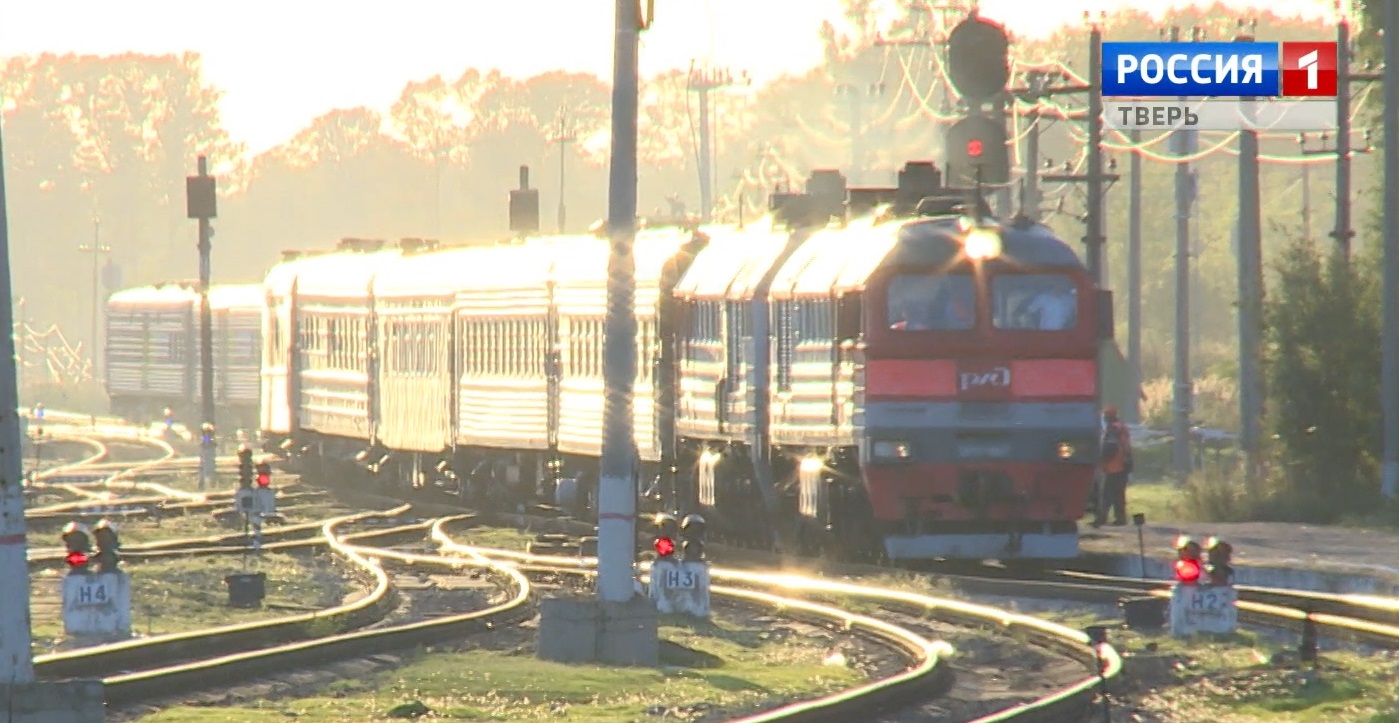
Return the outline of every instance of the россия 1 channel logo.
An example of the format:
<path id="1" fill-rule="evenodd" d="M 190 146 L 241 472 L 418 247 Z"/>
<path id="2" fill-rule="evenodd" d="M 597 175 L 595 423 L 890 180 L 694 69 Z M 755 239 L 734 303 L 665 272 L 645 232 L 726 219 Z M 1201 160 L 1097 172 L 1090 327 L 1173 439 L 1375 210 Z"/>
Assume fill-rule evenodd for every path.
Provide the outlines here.
<path id="1" fill-rule="evenodd" d="M 1106 42 L 1102 44 L 1102 95 L 1112 97 L 1272 97 L 1305 98 L 1335 97 L 1337 93 L 1337 44 L 1332 42 Z"/>

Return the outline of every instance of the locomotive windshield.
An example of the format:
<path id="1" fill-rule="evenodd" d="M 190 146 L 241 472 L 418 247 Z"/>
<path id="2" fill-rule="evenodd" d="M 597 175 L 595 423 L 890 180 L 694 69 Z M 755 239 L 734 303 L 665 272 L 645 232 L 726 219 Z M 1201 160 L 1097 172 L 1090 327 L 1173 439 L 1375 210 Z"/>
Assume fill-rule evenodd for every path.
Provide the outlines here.
<path id="1" fill-rule="evenodd" d="M 922 274 L 907 273 L 894 276 L 888 284 L 888 322 L 891 329 L 907 331 L 918 330 L 969 330 L 975 326 L 976 289 L 974 278 L 968 274 L 954 274 L 932 273 Z"/>
<path id="2" fill-rule="evenodd" d="M 1077 325 L 1078 299 L 1077 289 L 1071 277 L 1061 274 L 1002 274 L 992 278 L 993 321 L 996 328 L 1014 330 L 1067 330 Z"/>

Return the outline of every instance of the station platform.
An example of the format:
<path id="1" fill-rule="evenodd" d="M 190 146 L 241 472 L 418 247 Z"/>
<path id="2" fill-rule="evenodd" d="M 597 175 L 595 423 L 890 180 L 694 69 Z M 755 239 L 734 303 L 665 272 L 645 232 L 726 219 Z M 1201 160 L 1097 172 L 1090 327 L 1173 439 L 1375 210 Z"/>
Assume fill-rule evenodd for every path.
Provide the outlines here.
<path id="1" fill-rule="evenodd" d="M 1240 572 L 1239 584 L 1248 584 L 1245 578 L 1258 578 L 1258 583 L 1337 592 L 1392 594 L 1399 590 L 1399 534 L 1346 527 L 1265 522 L 1147 524 L 1141 527 L 1149 573 L 1163 570 L 1175 559 L 1175 540 L 1184 533 L 1202 544 L 1211 536 L 1217 536 L 1233 545 L 1233 564 Z M 1095 528 L 1085 522 L 1080 525 L 1080 551 L 1085 560 L 1121 558 L 1120 574 L 1131 574 L 1125 567 L 1140 573 L 1138 530 L 1134 525 Z"/>

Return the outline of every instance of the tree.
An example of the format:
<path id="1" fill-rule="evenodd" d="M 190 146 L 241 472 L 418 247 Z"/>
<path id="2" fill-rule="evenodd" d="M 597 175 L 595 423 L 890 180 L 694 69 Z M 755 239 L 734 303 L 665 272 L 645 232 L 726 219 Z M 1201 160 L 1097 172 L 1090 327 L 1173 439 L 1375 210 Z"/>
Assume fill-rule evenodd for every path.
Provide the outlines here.
<path id="1" fill-rule="evenodd" d="M 1270 297 L 1265 306 L 1267 387 L 1273 397 L 1270 406 L 1278 465 L 1273 481 L 1277 514 L 1300 519 L 1328 522 L 1343 514 L 1369 511 L 1378 499 L 1376 458 L 1380 442 L 1378 392 L 1380 357 L 1376 340 L 1380 332 L 1378 266 L 1358 257 L 1346 272 L 1330 262 L 1332 251 L 1301 240 L 1287 246 L 1274 266 L 1283 292 Z M 1348 273 L 1347 283 L 1339 284 L 1341 272 Z"/>

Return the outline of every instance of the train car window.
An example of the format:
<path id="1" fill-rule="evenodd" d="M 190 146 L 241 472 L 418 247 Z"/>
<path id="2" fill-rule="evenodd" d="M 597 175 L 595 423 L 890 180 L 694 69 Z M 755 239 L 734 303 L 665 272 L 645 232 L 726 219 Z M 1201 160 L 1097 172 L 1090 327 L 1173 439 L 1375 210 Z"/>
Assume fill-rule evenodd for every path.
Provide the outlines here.
<path id="1" fill-rule="evenodd" d="M 974 278 L 969 274 L 905 273 L 894 276 L 888 284 L 887 297 L 888 322 L 891 329 L 902 331 L 931 330 L 969 330 L 975 326 L 976 290 Z"/>
<path id="2" fill-rule="evenodd" d="M 1078 298 L 1076 286 L 1071 278 L 1062 274 L 999 274 L 991 280 L 994 326 L 999 329 L 1051 331 L 1073 329 L 1078 323 Z"/>
<path id="3" fill-rule="evenodd" d="M 776 352 L 776 382 L 779 392 L 791 392 L 791 382 L 792 348 L 794 344 L 793 316 L 792 301 L 779 301 L 775 303 L 776 339 L 777 343 Z"/>
<path id="4" fill-rule="evenodd" d="M 181 332 L 171 332 L 168 336 L 167 345 L 168 343 L 167 358 L 174 363 L 185 363 L 187 355 L 187 338 L 185 334 Z"/>

